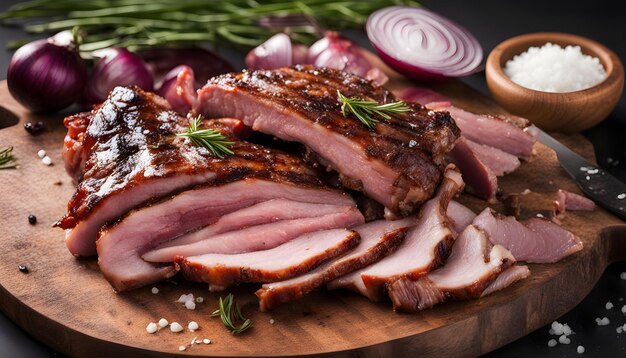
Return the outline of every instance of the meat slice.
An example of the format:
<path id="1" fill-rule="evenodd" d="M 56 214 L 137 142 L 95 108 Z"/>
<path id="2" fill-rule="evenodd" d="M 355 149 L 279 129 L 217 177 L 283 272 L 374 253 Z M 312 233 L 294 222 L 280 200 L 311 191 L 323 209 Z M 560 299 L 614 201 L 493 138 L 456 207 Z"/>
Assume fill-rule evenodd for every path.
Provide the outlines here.
<path id="1" fill-rule="evenodd" d="M 151 262 L 173 262 L 176 256 L 188 257 L 209 253 L 218 253 L 231 254 L 270 249 L 307 233 L 316 231 L 341 227 L 351 227 L 363 223 L 364 219 L 356 207 L 341 207 L 343 211 L 336 211 L 317 216 L 289 219 L 253 226 L 217 235 L 204 235 L 204 228 L 191 234 L 183 235 L 182 239 L 184 240 L 191 236 L 197 241 L 191 243 L 168 247 L 148 252 L 142 256 L 144 260 Z M 209 226 L 207 231 L 211 231 Z"/>
<path id="2" fill-rule="evenodd" d="M 216 222 L 222 216 L 252 205 L 272 199 L 279 198 L 303 202 L 324 203 L 332 202 L 349 206 L 353 201 L 344 194 L 324 188 L 304 187 L 292 183 L 249 178 L 222 185 L 208 186 L 182 192 L 169 199 L 132 211 L 120 221 L 102 229 L 97 244 L 100 268 L 107 280 L 119 291 L 135 288 L 171 276 L 176 272 L 171 263 L 165 265 L 148 263 L 140 257 L 160 244 L 183 234 Z M 329 221 L 341 228 L 349 224 L 358 224 L 363 222 L 361 214 L 356 209 L 338 218 Z M 286 175 L 285 171 L 281 174 L 271 171 L 276 175 Z"/>
<path id="3" fill-rule="evenodd" d="M 460 233 L 469 225 L 470 225 L 476 216 L 476 214 L 470 209 L 456 201 L 452 200 L 449 204 L 447 210 L 447 215 L 455 232 Z"/>
<path id="4" fill-rule="evenodd" d="M 536 263 L 549 263 L 556 262 L 582 249 L 583 243 L 577 236 L 552 222 L 537 218 L 532 218 L 522 223 L 510 216 L 502 216 L 487 208 L 474 219 L 473 224 L 487 233 L 493 243 L 501 245 L 508 249 L 517 260 Z"/>
<path id="5" fill-rule="evenodd" d="M 162 86 L 159 92 L 159 95 L 166 99 L 174 111 L 183 116 L 185 116 L 195 104 L 197 100 L 196 96 L 194 71 L 190 66 L 182 65 L 173 69 L 174 73 L 179 71 L 174 83 L 168 86 L 169 85 Z"/>
<path id="6" fill-rule="evenodd" d="M 482 292 L 481 297 L 483 297 L 492 293 L 498 291 L 511 285 L 516 282 L 526 278 L 530 275 L 530 271 L 528 267 L 524 265 L 514 265 L 505 270 L 498 275 L 495 281 L 494 281 Z"/>
<path id="7" fill-rule="evenodd" d="M 62 157 L 64 161 L 66 171 L 71 178 L 77 183 L 81 179 L 87 157 L 84 153 L 83 144 L 86 129 L 93 117 L 93 112 L 83 112 L 69 116 L 64 119 L 64 125 L 69 129 L 64 139 L 64 144 L 62 153 Z"/>
<path id="8" fill-rule="evenodd" d="M 454 240 L 454 233 L 446 214 L 448 204 L 453 197 L 463 189 L 463 184 L 460 173 L 452 166 L 447 169 L 442 182 L 435 197 L 423 205 L 416 224 L 407 234 L 405 239 L 395 252 L 376 263 L 330 282 L 327 286 L 332 289 L 339 288 L 350 288 L 364 295 L 375 302 L 385 298 L 387 285 L 403 277 L 407 277 L 415 280 L 441 265 L 445 261 Z"/>
<path id="9" fill-rule="evenodd" d="M 247 282 L 273 282 L 287 279 L 307 272 L 328 260 L 338 256 L 358 245 L 360 240 L 359 234 L 354 231 L 343 229 L 334 229 L 307 234 L 270 250 L 258 251 L 247 253 L 230 255 L 224 254 L 208 254 L 186 258 L 180 257 L 176 260 L 185 278 L 195 281 L 209 283 L 210 290 L 219 291 L 236 284 Z"/>
<path id="10" fill-rule="evenodd" d="M 450 153 L 450 159 L 459 169 L 463 174 L 463 178 L 468 187 L 468 191 L 489 202 L 494 202 L 498 188 L 496 175 L 481 161 L 472 149 L 465 138 L 461 137 L 457 141 L 454 148 Z"/>
<path id="11" fill-rule="evenodd" d="M 361 241 L 357 247 L 338 258 L 327 262 L 309 273 L 292 278 L 288 280 L 264 284 L 255 294 L 259 298 L 260 311 L 267 311 L 283 303 L 289 302 L 300 298 L 317 288 L 334 279 L 378 261 L 399 245 L 406 234 L 408 227 L 415 224 L 413 218 L 393 221 L 375 221 L 354 228 L 361 237 Z"/>
<path id="12" fill-rule="evenodd" d="M 503 176 L 516 170 L 521 164 L 517 157 L 501 150 L 497 148 L 474 142 L 468 139 L 466 141 L 469 146 L 476 156 L 486 167 L 490 169 L 493 174 L 498 177 Z"/>
<path id="13" fill-rule="evenodd" d="M 157 256 L 161 256 L 166 253 L 165 249 L 195 243 L 204 239 L 213 237 L 217 235 L 246 228 L 264 224 L 272 223 L 277 221 L 320 217 L 329 214 L 347 212 L 355 207 L 351 205 L 343 205 L 323 204 L 302 202 L 283 199 L 272 199 L 225 215 L 221 217 L 214 223 L 204 228 L 178 237 L 173 240 L 163 243 L 150 252 L 144 255 L 144 259 L 154 262 L 162 262 L 173 261 L 174 257 L 178 255 L 186 256 L 183 254 L 172 254 L 166 259 L 157 259 Z"/>
<path id="14" fill-rule="evenodd" d="M 449 114 L 431 112 L 418 104 L 409 104 L 411 111 L 386 120 L 381 119 L 374 129 L 370 129 L 351 116 L 344 117 L 337 91 L 348 97 L 357 97 L 383 103 L 396 102 L 393 95 L 385 89 L 357 76 L 331 69 L 297 65 L 293 67 L 274 70 L 261 70 L 227 74 L 213 78 L 199 91 L 198 103 L 193 112 L 207 116 L 240 118 L 255 130 L 289 141 L 299 141 L 315 154 L 321 164 L 339 172 L 342 184 L 351 189 L 361 191 L 385 206 L 388 217 L 413 214 L 422 203 L 432 196 L 441 179 L 445 163 L 445 155 L 452 147 L 459 134 L 458 129 Z"/>
<path id="15" fill-rule="evenodd" d="M 527 189 L 519 193 L 511 193 L 501 200 L 504 205 L 502 214 L 514 216 L 518 220 L 522 220 L 534 217 L 540 217 L 551 220 L 557 223 L 559 222 L 557 218 L 557 204 L 555 200 L 545 193 L 534 192 Z"/>
<path id="16" fill-rule="evenodd" d="M 508 250 L 499 245 L 492 246 L 486 234 L 470 224 L 458 237 L 444 266 L 417 280 L 404 277 L 390 284 L 389 293 L 395 311 L 415 312 L 448 300 L 464 300 L 480 297 L 483 292 L 496 278 L 501 272 L 515 263 L 515 259 Z"/>
<path id="17" fill-rule="evenodd" d="M 562 189 L 558 189 L 556 196 L 557 214 L 563 213 L 567 210 L 574 211 L 593 211 L 595 208 L 595 203 L 591 200 L 581 195 L 577 194 Z"/>

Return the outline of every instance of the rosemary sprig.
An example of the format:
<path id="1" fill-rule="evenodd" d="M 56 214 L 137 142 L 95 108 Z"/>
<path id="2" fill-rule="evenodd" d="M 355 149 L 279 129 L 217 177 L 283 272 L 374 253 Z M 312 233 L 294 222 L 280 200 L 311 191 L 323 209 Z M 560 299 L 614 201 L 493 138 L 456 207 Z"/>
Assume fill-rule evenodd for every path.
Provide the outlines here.
<path id="1" fill-rule="evenodd" d="M 351 113 L 365 125 L 370 128 L 375 128 L 376 124 L 380 121 L 372 115 L 376 115 L 384 119 L 389 120 L 394 115 L 411 111 L 404 101 L 400 101 L 382 104 L 374 101 L 369 101 L 356 97 L 345 97 L 338 89 L 337 91 L 338 96 L 342 103 L 341 109 L 343 116 L 347 118 L 349 113 Z"/>
<path id="2" fill-rule="evenodd" d="M 212 152 L 217 157 L 222 158 L 226 155 L 233 155 L 234 153 L 230 148 L 234 143 L 234 142 L 226 140 L 227 138 L 218 131 L 211 129 L 199 129 L 203 119 L 202 115 L 192 119 L 189 126 L 185 132 L 177 134 L 177 136 L 189 138 L 194 145 L 206 148 Z"/>
<path id="3" fill-rule="evenodd" d="M 13 147 L 9 147 L 4 149 L 0 149 L 0 169 L 5 169 L 16 168 L 15 158 L 12 153 L 13 149 Z"/>
<path id="4" fill-rule="evenodd" d="M 219 309 L 214 311 L 211 315 L 211 317 L 220 317 L 225 327 L 227 327 L 234 335 L 240 334 L 253 326 L 251 320 L 244 317 L 241 312 L 238 304 L 234 300 L 234 296 L 232 293 L 227 295 L 225 299 L 219 298 Z M 236 321 L 244 321 L 239 327 L 235 325 Z"/>

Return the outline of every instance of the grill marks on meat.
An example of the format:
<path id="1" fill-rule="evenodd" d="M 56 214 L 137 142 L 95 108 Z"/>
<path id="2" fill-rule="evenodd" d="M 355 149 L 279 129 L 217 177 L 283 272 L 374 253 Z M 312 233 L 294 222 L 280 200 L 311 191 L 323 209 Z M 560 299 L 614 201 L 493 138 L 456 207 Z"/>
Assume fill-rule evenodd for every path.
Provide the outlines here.
<path id="1" fill-rule="evenodd" d="M 583 243 L 577 236 L 552 222 L 536 218 L 528 219 L 522 223 L 517 221 L 514 217 L 500 215 L 487 208 L 474 219 L 473 224 L 488 234 L 494 244 L 502 245 L 509 250 L 517 260 L 536 263 L 552 263 L 579 251 L 583 248 Z"/>
<path id="2" fill-rule="evenodd" d="M 272 249 L 232 255 L 220 254 L 209 254 L 184 258 L 177 258 L 177 262 L 185 278 L 195 281 L 209 283 L 210 290 L 219 291 L 236 284 L 246 282 L 273 282 L 287 279 L 307 272 L 328 260 L 338 256 L 357 246 L 360 240 L 359 234 L 354 231 L 343 229 L 334 229 L 307 234 Z"/>
<path id="3" fill-rule="evenodd" d="M 403 277 L 417 279 L 432 270 L 442 265 L 454 240 L 454 233 L 446 214 L 448 202 L 464 188 L 460 173 L 452 166 L 447 168 L 443 180 L 435 197 L 423 205 L 416 224 L 407 234 L 405 239 L 395 252 L 374 264 L 333 281 L 327 285 L 331 289 L 344 287 L 352 289 L 364 295 L 374 301 L 382 300 L 386 295 L 386 286 Z"/>
<path id="4" fill-rule="evenodd" d="M 235 141 L 233 148 L 237 155 L 224 158 L 215 158 L 206 149 L 193 146 L 174 134 L 183 132 L 188 125 L 188 121 L 169 110 L 167 103 L 162 98 L 135 88 L 116 87 L 111 93 L 108 99 L 96 110 L 87 127 L 82 143 L 82 152 L 86 159 L 83 177 L 75 194 L 68 204 L 68 213 L 57 225 L 66 230 L 66 242 L 70 252 L 78 256 L 89 256 L 96 253 L 95 242 L 98 231 L 105 223 L 115 220 L 131 209 L 148 201 L 204 183 L 219 185 L 251 177 L 287 182 L 309 187 L 323 188 L 324 184 L 299 159 L 289 155 L 245 142 L 235 140 L 234 136 L 241 125 L 240 121 L 231 119 L 212 121 L 210 125 Z"/>
<path id="5" fill-rule="evenodd" d="M 399 245 L 406 234 L 408 227 L 414 224 L 412 218 L 394 221 L 375 221 L 354 228 L 361 237 L 361 241 L 357 247 L 338 258 L 322 265 L 309 273 L 292 278 L 288 280 L 264 284 L 255 294 L 259 298 L 260 311 L 267 311 L 283 303 L 289 302 L 300 298 L 317 288 L 334 279 L 378 261 L 388 254 Z"/>
<path id="6" fill-rule="evenodd" d="M 516 260 L 510 252 L 500 245 L 492 246 L 486 234 L 470 224 L 458 237 L 444 266 L 417 280 L 413 280 L 407 277 L 402 278 L 392 283 L 389 287 L 389 295 L 393 303 L 394 310 L 409 312 L 415 312 L 448 300 L 464 300 L 480 297 L 483 292 L 496 278 L 501 272 L 511 266 Z"/>
<path id="7" fill-rule="evenodd" d="M 226 116 L 239 118 L 254 129 L 288 141 L 297 141 L 305 145 L 333 169 L 341 174 L 340 179 L 351 188 L 359 189 L 382 204 L 392 213 L 404 215 L 414 212 L 419 204 L 430 198 L 441 178 L 445 155 L 451 148 L 458 135 L 458 129 L 447 113 L 432 113 L 417 104 L 412 105 L 412 111 L 400 118 L 380 122 L 374 131 L 369 129 L 353 118 L 345 118 L 341 113 L 337 90 L 349 97 L 355 96 L 385 103 L 395 101 L 393 95 L 385 89 L 356 76 L 330 69 L 320 69 L 308 66 L 296 66 L 269 71 L 254 71 L 224 75 L 211 79 L 205 87 L 199 91 L 198 103 L 195 112 L 214 117 Z"/>
<path id="8" fill-rule="evenodd" d="M 79 182 L 82 176 L 87 156 L 84 152 L 83 142 L 84 140 L 86 130 L 93 117 L 93 112 L 82 112 L 75 115 L 69 116 L 64 119 L 64 125 L 69 129 L 64 139 L 64 144 L 62 153 L 62 157 L 64 161 L 66 171 L 71 178 L 76 182 Z"/>

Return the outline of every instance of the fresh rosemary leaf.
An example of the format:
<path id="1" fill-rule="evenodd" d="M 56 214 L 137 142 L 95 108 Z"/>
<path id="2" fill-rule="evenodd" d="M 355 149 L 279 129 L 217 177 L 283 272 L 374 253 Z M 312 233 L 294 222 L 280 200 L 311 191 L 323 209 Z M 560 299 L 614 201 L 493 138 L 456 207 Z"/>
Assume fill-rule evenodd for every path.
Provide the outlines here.
<path id="1" fill-rule="evenodd" d="M 342 103 L 341 110 L 343 115 L 347 118 L 349 113 L 351 113 L 365 125 L 370 128 L 374 128 L 379 121 L 374 115 L 382 118 L 388 120 L 394 115 L 407 112 L 410 110 L 404 101 L 381 104 L 374 101 L 369 101 L 356 97 L 346 97 L 337 89 L 337 93 Z"/>
<path id="2" fill-rule="evenodd" d="M 16 168 L 15 158 L 12 153 L 13 149 L 13 147 L 9 147 L 4 149 L 0 149 L 0 169 L 5 169 Z"/>
<path id="3" fill-rule="evenodd" d="M 203 120 L 203 116 L 199 116 L 191 120 L 190 125 L 185 132 L 177 134 L 177 136 L 189 138 L 194 145 L 206 148 L 212 152 L 217 157 L 222 158 L 226 155 L 232 155 L 235 153 L 229 148 L 235 143 L 231 141 L 228 141 L 226 137 L 219 132 L 212 129 L 200 129 L 200 126 Z"/>
<path id="4" fill-rule="evenodd" d="M 234 335 L 240 334 L 252 327 L 252 323 L 250 319 L 246 319 L 241 312 L 238 304 L 234 300 L 234 296 L 232 293 L 227 295 L 225 299 L 219 298 L 219 308 L 211 314 L 211 317 L 220 317 L 225 327 L 227 327 Z M 236 325 L 236 321 L 244 321 L 238 328 Z"/>

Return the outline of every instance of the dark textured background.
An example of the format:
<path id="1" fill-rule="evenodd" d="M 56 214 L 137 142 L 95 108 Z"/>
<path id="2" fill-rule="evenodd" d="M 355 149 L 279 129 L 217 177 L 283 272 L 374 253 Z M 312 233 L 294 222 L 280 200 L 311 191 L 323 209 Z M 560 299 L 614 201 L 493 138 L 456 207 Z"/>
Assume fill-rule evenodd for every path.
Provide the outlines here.
<path id="1" fill-rule="evenodd" d="M 562 0 L 526 0 L 510 1 L 494 0 L 484 1 L 422 0 L 423 5 L 462 24 L 477 37 L 487 55 L 497 44 L 513 36 L 529 32 L 550 31 L 566 32 L 586 36 L 602 43 L 616 52 L 622 61 L 626 61 L 626 12 L 622 1 L 612 0 L 592 0 L 584 2 L 577 2 Z M 626 324 L 626 316 L 619 310 L 626 302 L 621 301 L 626 295 L 626 282 L 619 278 L 620 273 L 626 271 L 626 262 L 611 265 L 596 286 L 585 300 L 558 321 L 568 323 L 576 333 L 571 338 L 572 344 L 547 348 L 549 327 L 544 327 L 486 356 L 491 357 L 626 357 L 626 333 L 616 334 L 616 326 Z M 626 96 L 622 96 L 617 108 L 607 120 L 583 134 L 594 143 L 599 163 L 626 183 Z M 58 354 L 34 340 L 0 313 L 0 357 L 50 357 Z M 0 28 L 0 47 L 5 41 L 27 37 L 20 29 Z M 483 72 L 463 80 L 488 96 Z M 5 78 L 10 52 L 0 49 L 0 78 Z M 610 326 L 596 326 L 595 318 L 605 316 L 611 320 Z M 11 0 L 1 0 L 0 11 L 19 1 Z M 580 344 L 586 348 L 585 355 L 576 354 L 576 348 Z M 364 38 L 360 33 L 349 33 L 365 45 Z M 604 306 L 608 300 L 616 307 L 607 311 Z M 241 64 L 241 58 L 232 58 L 234 64 Z"/>

